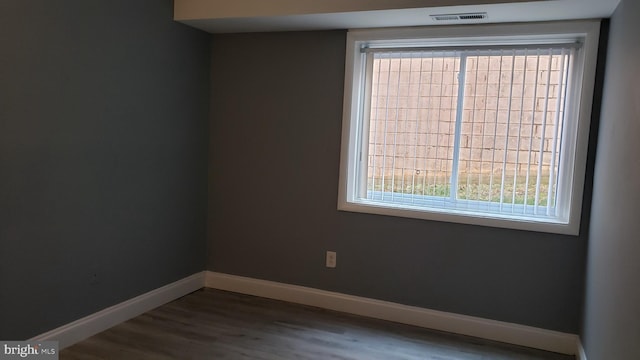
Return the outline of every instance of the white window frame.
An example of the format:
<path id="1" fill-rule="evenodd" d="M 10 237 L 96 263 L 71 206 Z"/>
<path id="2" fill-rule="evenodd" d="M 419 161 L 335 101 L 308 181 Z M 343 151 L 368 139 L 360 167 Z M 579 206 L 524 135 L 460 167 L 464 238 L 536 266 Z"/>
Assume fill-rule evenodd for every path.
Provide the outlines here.
<path id="1" fill-rule="evenodd" d="M 338 201 L 338 210 L 439 221 L 572 235 L 579 233 L 593 93 L 594 89 L 600 21 L 558 22 L 426 27 L 349 30 L 347 37 L 344 104 Z M 566 170 L 574 169 L 571 174 L 564 173 L 570 188 L 560 192 L 561 217 L 555 220 L 490 214 L 459 210 L 395 204 L 372 201 L 360 197 L 361 185 L 357 182 L 367 165 L 359 160 L 363 137 L 364 99 L 363 92 L 364 76 L 362 47 L 461 46 L 470 45 L 515 45 L 557 42 L 561 40 L 581 42 L 581 46 L 576 53 L 572 77 L 577 90 L 569 102 L 567 110 L 578 121 L 566 121 L 563 134 L 561 166 Z"/>

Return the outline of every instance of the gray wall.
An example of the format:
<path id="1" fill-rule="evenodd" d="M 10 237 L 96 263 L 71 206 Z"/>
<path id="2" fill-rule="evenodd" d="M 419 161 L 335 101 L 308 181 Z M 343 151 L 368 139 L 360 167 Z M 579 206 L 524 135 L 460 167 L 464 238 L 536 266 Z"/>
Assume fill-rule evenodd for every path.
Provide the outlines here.
<path id="1" fill-rule="evenodd" d="M 25 339 L 205 269 L 208 123 L 209 36 L 172 21 L 172 0 L 114 0 L 1 0 L 0 13 L 0 339 Z"/>
<path id="2" fill-rule="evenodd" d="M 640 24 L 637 18 L 640 13 L 640 3 L 636 0 L 623 0 L 611 20 L 609 45 L 594 186 L 593 209 L 589 245 L 585 315 L 583 331 L 583 342 L 589 360 L 625 360 L 640 359 L 640 223 L 639 218 L 640 190 L 638 186 L 640 177 L 640 77 Z"/>
<path id="3" fill-rule="evenodd" d="M 574 333 L 579 331 L 583 289 L 588 217 L 585 210 L 581 237 L 566 236 L 351 213 L 336 211 L 337 197 L 346 31 L 215 35 L 212 41 L 212 69 L 209 225 L 208 270 L 300 285 L 383 300 Z M 324 265 L 325 250 L 337 250 L 337 269 L 326 269 Z"/>

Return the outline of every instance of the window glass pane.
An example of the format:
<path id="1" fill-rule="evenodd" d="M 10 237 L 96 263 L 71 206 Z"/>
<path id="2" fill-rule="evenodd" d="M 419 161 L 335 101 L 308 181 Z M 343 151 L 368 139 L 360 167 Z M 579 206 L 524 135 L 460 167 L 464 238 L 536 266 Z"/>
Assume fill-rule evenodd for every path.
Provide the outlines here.
<path id="1" fill-rule="evenodd" d="M 564 104 L 563 99 L 566 86 L 567 51 L 556 52 L 536 50 L 519 53 L 512 51 L 503 51 L 488 55 L 468 56 L 466 66 L 464 107 L 461 131 L 458 194 L 460 199 L 478 200 L 514 204 L 523 204 L 555 207 L 555 202 Z M 523 214 L 526 208 L 518 208 Z"/>
<path id="2" fill-rule="evenodd" d="M 398 203 L 419 203 L 440 201 L 443 207 L 472 209 L 479 211 L 548 216 L 555 215 L 556 188 L 560 157 L 569 49 L 511 49 L 509 50 L 384 52 L 374 53 L 372 71 L 369 77 L 371 84 L 367 153 L 367 199 Z M 458 89 L 462 81 L 465 88 Z"/>
<path id="3" fill-rule="evenodd" d="M 368 177 L 367 186 L 371 198 L 381 198 L 383 192 L 417 195 L 448 197 L 452 194 L 450 179 L 452 173 L 456 111 L 458 99 L 458 86 L 457 77 L 460 70 L 460 58 L 456 56 L 436 56 L 426 53 L 383 53 L 374 55 L 372 82 L 368 153 Z"/>

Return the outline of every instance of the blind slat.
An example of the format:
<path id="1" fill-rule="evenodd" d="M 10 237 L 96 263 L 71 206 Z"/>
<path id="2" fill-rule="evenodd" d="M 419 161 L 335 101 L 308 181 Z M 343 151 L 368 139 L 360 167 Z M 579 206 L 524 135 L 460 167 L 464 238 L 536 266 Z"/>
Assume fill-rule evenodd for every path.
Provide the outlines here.
<path id="1" fill-rule="evenodd" d="M 503 52 L 501 51 L 499 64 L 498 77 L 499 77 L 498 81 L 496 105 L 495 115 L 494 132 L 493 138 L 492 153 L 491 168 L 489 188 L 489 201 L 492 201 L 493 181 L 494 177 L 495 163 L 495 157 L 497 138 L 499 122 L 499 118 L 500 110 L 499 112 L 500 102 L 500 94 L 502 83 L 502 76 L 503 56 Z"/>
<path id="2" fill-rule="evenodd" d="M 528 197 L 529 183 L 531 171 L 531 160 L 533 144 L 536 103 L 538 83 L 538 75 L 540 64 L 540 54 L 537 50 L 536 68 L 535 72 L 536 80 L 534 86 L 534 91 L 532 104 L 531 115 L 531 126 L 529 143 L 527 159 L 527 169 L 525 185 L 524 204 L 524 209 L 525 213 L 528 203 Z"/>
<path id="3" fill-rule="evenodd" d="M 519 128 L 517 140 L 516 144 L 516 156 L 514 170 L 513 186 L 512 203 L 516 203 L 516 192 L 515 190 L 517 186 L 517 176 L 520 157 L 520 151 L 522 132 L 522 127 L 524 115 L 524 106 L 526 83 L 526 78 L 528 63 L 528 54 L 525 53 L 523 63 L 523 74 L 522 79 L 521 98 L 519 116 Z M 512 208 L 513 213 L 514 208 Z"/>
<path id="4" fill-rule="evenodd" d="M 548 109 L 550 86 L 552 63 L 553 57 L 549 56 L 547 72 L 546 86 L 543 111 L 542 133 L 540 138 L 539 155 L 536 181 L 535 206 L 535 214 L 540 206 L 540 196 L 542 180 L 542 168 L 544 155 L 545 139 L 546 130 L 548 115 Z"/>

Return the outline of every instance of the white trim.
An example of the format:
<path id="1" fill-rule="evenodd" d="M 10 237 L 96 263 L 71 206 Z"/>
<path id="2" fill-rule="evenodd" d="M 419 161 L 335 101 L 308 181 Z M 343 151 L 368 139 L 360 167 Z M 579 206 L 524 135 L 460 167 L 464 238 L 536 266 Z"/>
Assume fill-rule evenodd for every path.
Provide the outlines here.
<path id="1" fill-rule="evenodd" d="M 577 344 L 578 350 L 578 354 L 576 355 L 577 359 L 578 360 L 587 360 L 586 352 L 580 339 L 578 339 Z"/>
<path id="2" fill-rule="evenodd" d="M 345 211 L 513 229 L 573 235 L 579 235 L 585 172 L 597 56 L 600 22 L 595 20 L 576 21 L 456 26 L 364 29 L 349 30 L 347 35 L 343 108 L 343 115 L 338 198 L 337 210 Z M 561 143 L 563 148 L 558 165 L 558 212 L 555 216 L 543 217 L 521 214 L 514 216 L 508 212 L 486 212 L 464 206 L 467 202 L 441 202 L 429 204 L 405 203 L 384 200 L 374 201 L 361 195 L 363 189 L 359 185 L 367 171 L 367 159 L 362 156 L 367 148 L 364 117 L 368 110 L 364 105 L 368 95 L 364 90 L 366 82 L 366 58 L 360 51 L 362 47 L 391 49 L 395 47 L 445 47 L 503 45 L 507 46 L 548 43 L 568 43 L 582 42 L 582 47 L 572 58 L 571 73 L 567 83 L 568 91 L 564 111 L 567 118 L 563 126 Z"/>
<path id="3" fill-rule="evenodd" d="M 32 338 L 28 341 L 59 341 L 60 350 L 132 318 L 178 298 L 205 287 L 218 289 L 307 305 L 364 316 L 497 341 L 555 352 L 578 356 L 578 360 L 587 360 L 583 347 L 577 335 L 487 319 L 433 310 L 294 285 L 208 271 L 203 271 L 92 314 Z"/>
<path id="4" fill-rule="evenodd" d="M 208 271 L 204 279 L 206 287 L 263 297 L 307 305 L 343 312 L 438 330 L 477 337 L 492 340 L 571 355 L 577 354 L 578 335 L 559 332 L 527 326 L 427 309 L 311 288 Z"/>
<path id="5" fill-rule="evenodd" d="M 58 341 L 60 349 L 67 347 L 123 322 L 199 289 L 203 287 L 205 276 L 204 271 L 190 276 L 115 305 L 102 310 L 37 336 L 27 341 Z"/>

